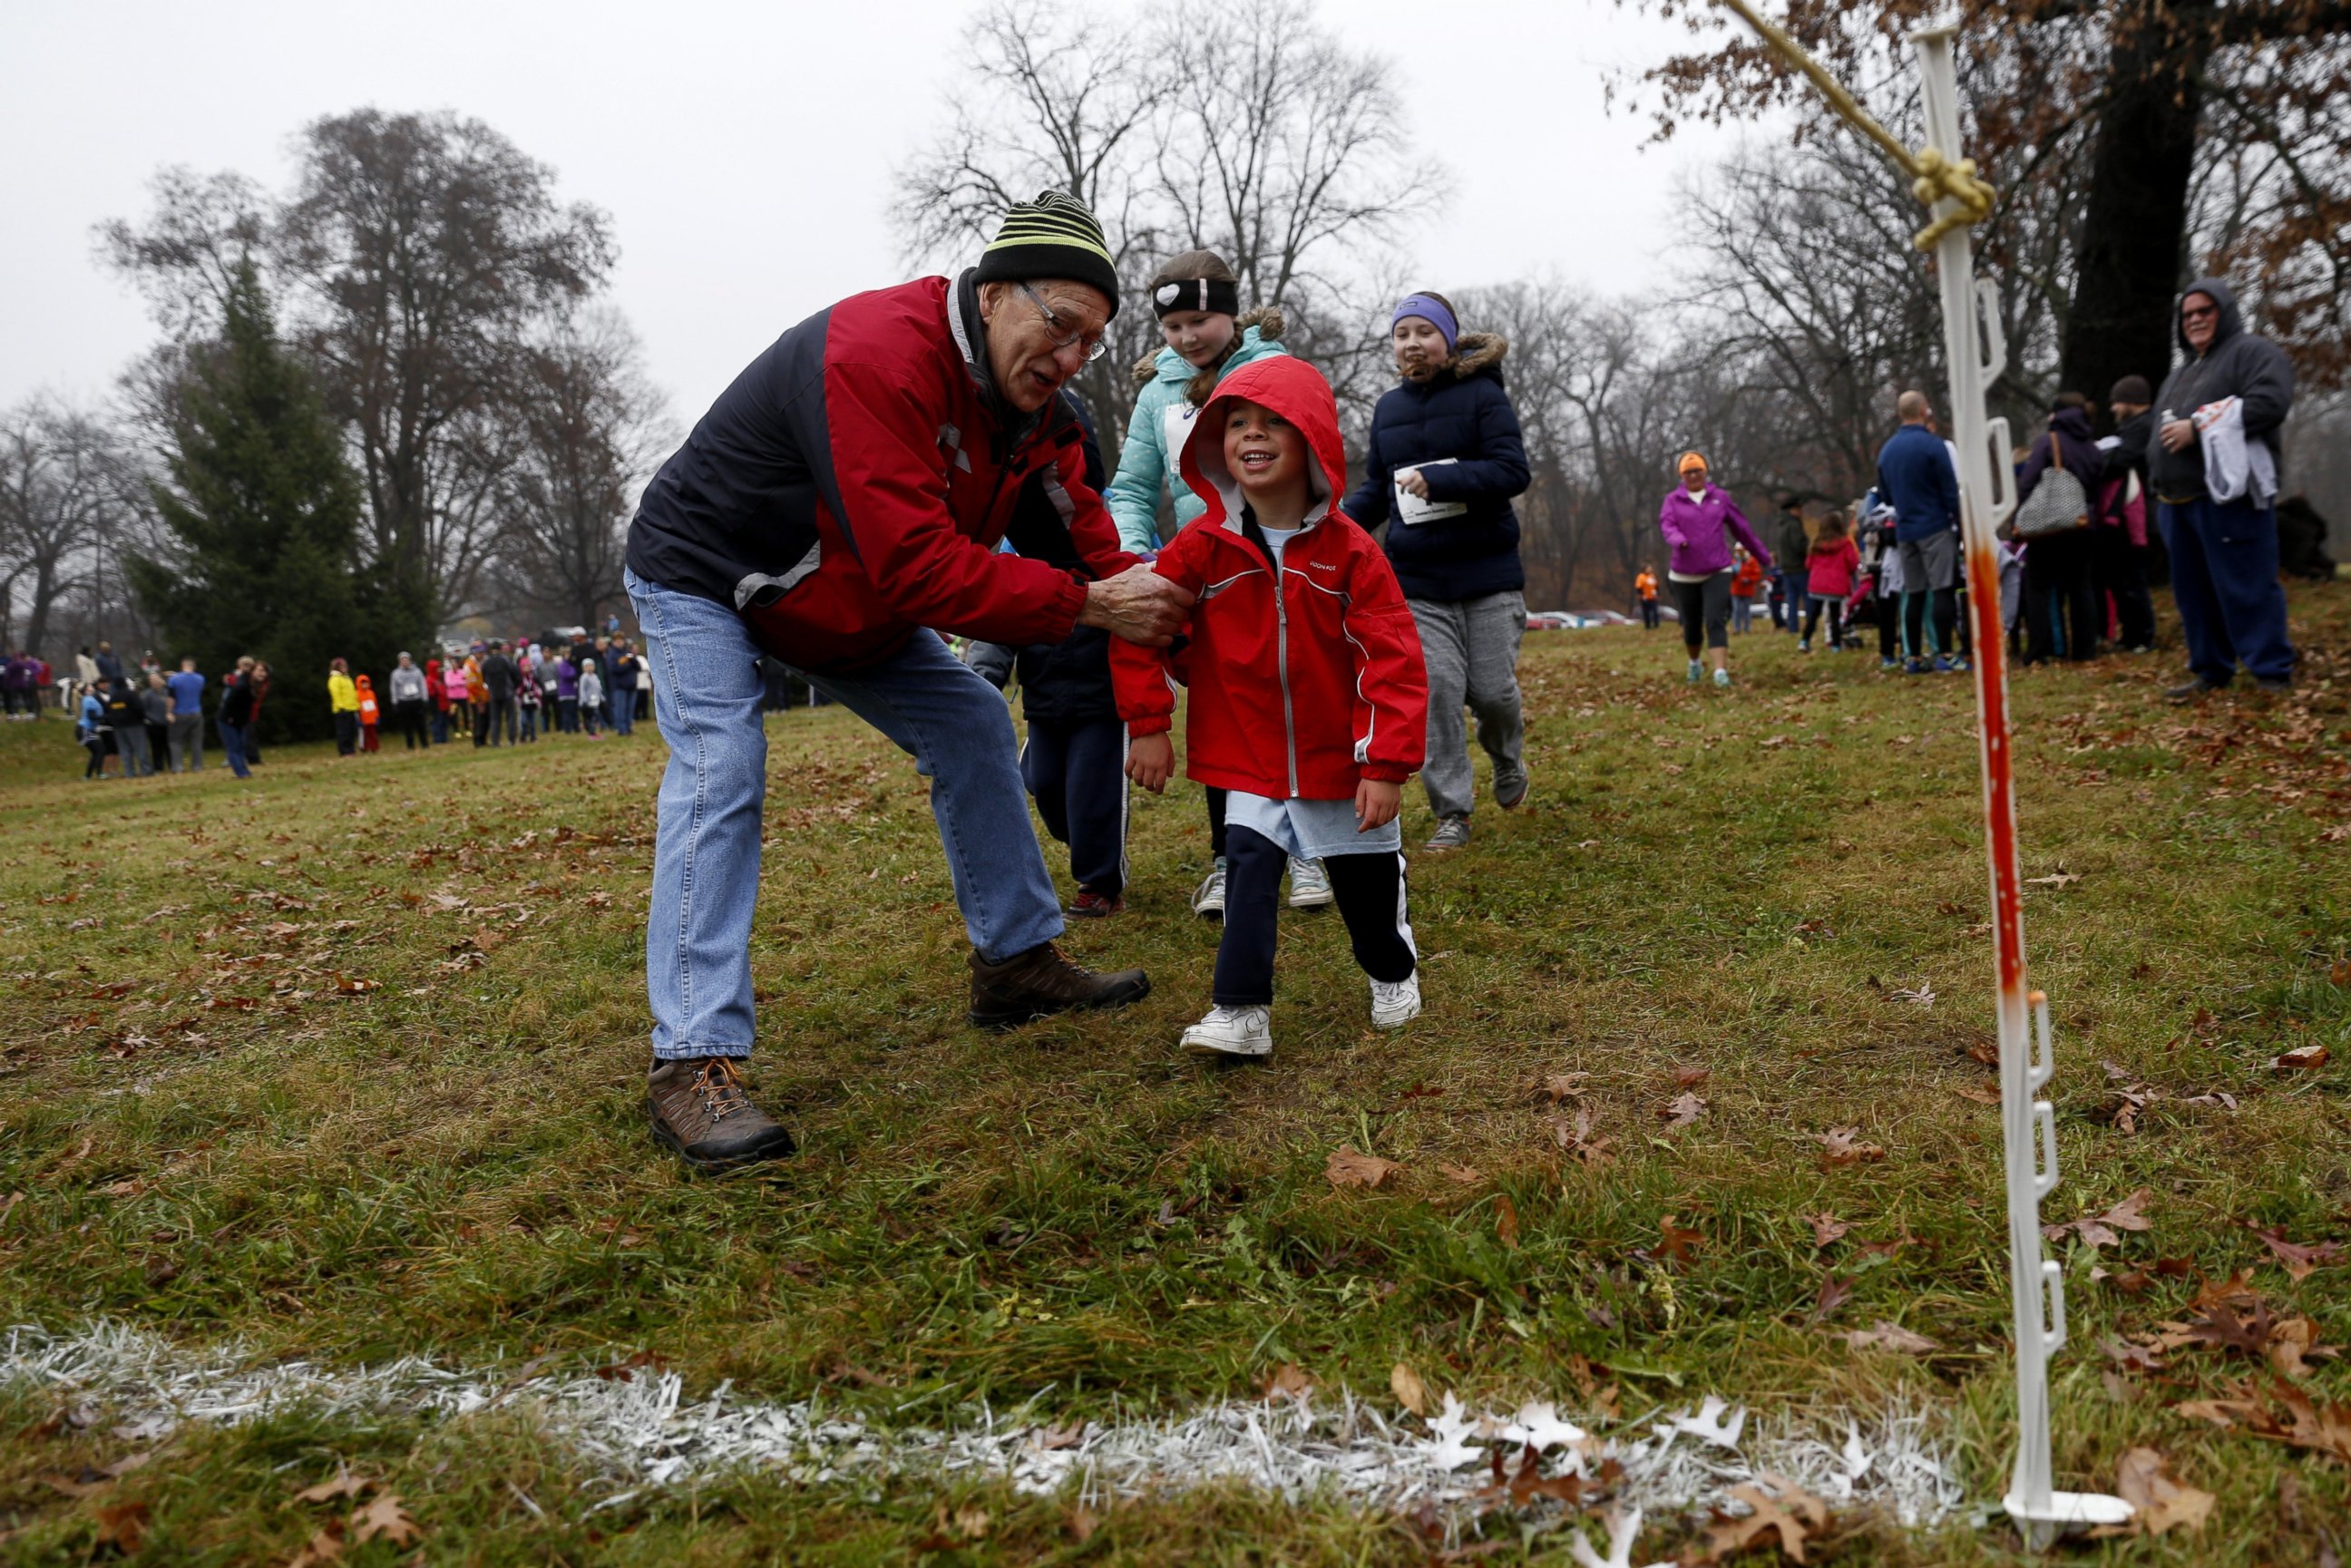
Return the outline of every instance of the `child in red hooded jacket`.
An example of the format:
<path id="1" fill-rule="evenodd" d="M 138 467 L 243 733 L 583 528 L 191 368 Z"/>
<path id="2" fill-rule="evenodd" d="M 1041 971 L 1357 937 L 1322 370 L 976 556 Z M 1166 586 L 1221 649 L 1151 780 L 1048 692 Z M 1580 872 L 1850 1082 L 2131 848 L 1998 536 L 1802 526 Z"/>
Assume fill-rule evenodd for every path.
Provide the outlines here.
<path id="1" fill-rule="evenodd" d="M 1338 510 L 1345 472 L 1333 395 L 1325 379 L 1301 360 L 1263 359 L 1228 374 L 1195 422 L 1181 455 L 1182 475 L 1208 507 L 1161 551 L 1154 568 L 1197 595 L 1182 652 L 1175 655 L 1113 639 L 1112 664 L 1120 716 L 1130 727 L 1129 777 L 1160 793 L 1173 772 L 1174 677 L 1188 674 L 1187 775 L 1228 791 L 1227 900 L 1210 1012 L 1181 1037 L 1186 1051 L 1216 1057 L 1262 1058 L 1270 1054 L 1276 906 L 1280 879 L 1291 857 L 1322 859 L 1358 962 L 1370 977 L 1374 1026 L 1396 1029 L 1422 1009 L 1397 819 L 1402 785 L 1424 761 L 1426 681 L 1418 633 L 1380 546 Z"/>

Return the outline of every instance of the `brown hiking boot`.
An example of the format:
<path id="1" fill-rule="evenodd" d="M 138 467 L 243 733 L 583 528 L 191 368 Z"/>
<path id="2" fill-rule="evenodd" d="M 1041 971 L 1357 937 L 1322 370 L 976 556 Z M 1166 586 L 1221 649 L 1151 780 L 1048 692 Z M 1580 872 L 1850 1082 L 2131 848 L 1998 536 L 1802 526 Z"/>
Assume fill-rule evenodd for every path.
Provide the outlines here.
<path id="1" fill-rule="evenodd" d="M 972 973 L 970 1022 L 985 1028 L 1008 1028 L 1061 1011 L 1125 1007 L 1144 998 L 1151 988 L 1145 973 L 1137 968 L 1100 975 L 1067 960 L 1051 943 L 1042 943 L 998 965 L 986 964 L 975 949 L 968 959 Z"/>
<path id="2" fill-rule="evenodd" d="M 734 1058 L 708 1058 L 656 1061 L 647 1079 L 647 1105 L 654 1136 L 695 1170 L 714 1174 L 789 1155 L 795 1146 L 789 1133 L 749 1101 Z"/>

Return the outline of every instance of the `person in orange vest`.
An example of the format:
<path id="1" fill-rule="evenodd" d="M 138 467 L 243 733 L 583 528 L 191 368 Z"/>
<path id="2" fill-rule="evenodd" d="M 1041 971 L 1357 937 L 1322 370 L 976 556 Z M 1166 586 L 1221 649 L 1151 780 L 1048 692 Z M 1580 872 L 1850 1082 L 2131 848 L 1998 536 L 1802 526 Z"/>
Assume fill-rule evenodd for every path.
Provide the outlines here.
<path id="1" fill-rule="evenodd" d="M 1658 628 L 1660 622 L 1658 603 L 1658 580 L 1651 566 L 1645 564 L 1635 579 L 1635 587 L 1639 601 L 1643 623 L 1646 629 L 1653 631 Z"/>
<path id="2" fill-rule="evenodd" d="M 355 677 L 360 730 L 360 750 L 364 753 L 375 753 L 378 749 L 380 707 L 369 676 L 363 674 Z"/>
<path id="3" fill-rule="evenodd" d="M 1753 602 L 1761 588 L 1764 574 L 1759 561 L 1741 546 L 1734 545 L 1734 552 L 1738 562 L 1730 587 L 1733 632 L 1742 633 L 1750 630 Z"/>

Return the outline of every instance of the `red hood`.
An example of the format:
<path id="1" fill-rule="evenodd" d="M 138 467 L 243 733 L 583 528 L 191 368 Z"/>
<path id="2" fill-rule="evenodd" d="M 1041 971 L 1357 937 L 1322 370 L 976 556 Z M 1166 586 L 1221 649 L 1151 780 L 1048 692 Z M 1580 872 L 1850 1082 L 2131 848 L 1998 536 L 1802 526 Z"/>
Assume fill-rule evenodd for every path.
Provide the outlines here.
<path id="1" fill-rule="evenodd" d="M 1345 486 L 1345 457 L 1337 422 L 1334 394 L 1325 378 L 1308 362 L 1287 355 L 1264 358 L 1236 370 L 1217 385 L 1216 393 L 1196 419 L 1179 461 L 1185 481 L 1207 501 L 1207 510 L 1201 521 L 1208 527 L 1237 526 L 1241 501 L 1238 486 L 1224 462 L 1222 427 L 1227 403 L 1237 399 L 1257 402 L 1273 411 L 1303 433 L 1319 469 L 1319 476 L 1310 475 L 1316 502 L 1305 519 L 1311 525 L 1334 509 Z"/>

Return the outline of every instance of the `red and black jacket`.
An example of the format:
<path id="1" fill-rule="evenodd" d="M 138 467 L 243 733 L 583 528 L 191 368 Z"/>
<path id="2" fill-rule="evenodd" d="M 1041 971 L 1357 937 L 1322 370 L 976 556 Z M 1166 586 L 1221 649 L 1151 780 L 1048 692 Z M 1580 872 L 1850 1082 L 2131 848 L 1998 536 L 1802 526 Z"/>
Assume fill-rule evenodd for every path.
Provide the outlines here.
<path id="1" fill-rule="evenodd" d="M 791 329 L 735 380 L 648 486 L 630 529 L 626 562 L 640 579 L 733 606 L 761 644 L 795 667 L 821 671 L 861 667 L 893 654 L 917 626 L 1014 644 L 1063 640 L 1073 629 L 1089 578 L 1108 577 L 1130 564 L 1098 495 L 1083 484 L 1080 428 L 1060 398 L 1027 417 L 1002 402 L 990 382 L 973 278 L 932 277 L 850 298 Z M 1019 555 L 994 550 L 1008 534 Z M 1075 570 L 1048 564 L 1075 555 Z"/>
<path id="2" fill-rule="evenodd" d="M 1301 360 L 1284 356 L 1260 360 L 1230 373 L 1196 420 L 1181 457 L 1181 472 L 1208 507 L 1159 553 L 1154 569 L 1195 592 L 1186 648 L 1176 657 L 1113 638 L 1110 647 L 1120 715 L 1136 737 L 1171 728 L 1176 673 L 1189 674 L 1186 774 L 1202 783 L 1278 799 L 1350 799 L 1363 779 L 1401 782 L 1420 767 L 1425 756 L 1426 682 L 1422 646 L 1393 569 L 1376 541 L 1337 509 L 1346 471 L 1332 394 L 1319 372 Z M 1223 413 L 1236 398 L 1267 406 L 1302 432 L 1322 475 L 1308 523 L 1286 546 L 1278 577 L 1271 554 L 1223 460 Z"/>

